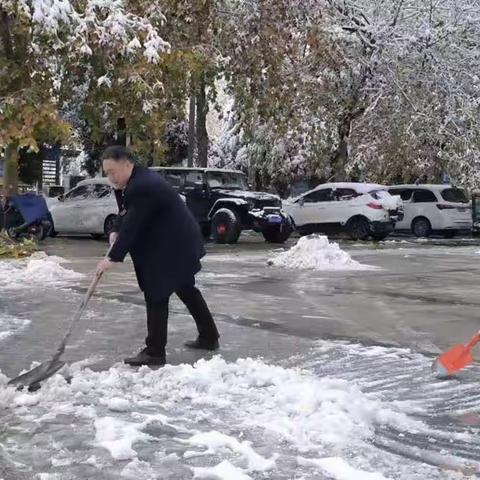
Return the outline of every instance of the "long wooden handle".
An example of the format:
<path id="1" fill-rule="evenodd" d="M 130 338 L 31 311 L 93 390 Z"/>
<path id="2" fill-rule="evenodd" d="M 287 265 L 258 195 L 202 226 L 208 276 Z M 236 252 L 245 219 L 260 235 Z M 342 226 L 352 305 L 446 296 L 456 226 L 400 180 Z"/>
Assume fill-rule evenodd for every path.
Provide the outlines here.
<path id="1" fill-rule="evenodd" d="M 82 301 L 69 324 L 67 331 L 64 337 L 59 345 L 53 358 L 52 359 L 51 364 L 55 363 L 60 357 L 63 353 L 75 325 L 81 317 L 88 304 L 88 303 L 94 292 L 96 287 L 102 276 L 102 273 L 98 273 L 96 272 L 93 277 L 88 288 L 86 293 L 83 298 Z M 111 250 L 112 246 L 110 246 L 105 256 L 107 258 Z"/>

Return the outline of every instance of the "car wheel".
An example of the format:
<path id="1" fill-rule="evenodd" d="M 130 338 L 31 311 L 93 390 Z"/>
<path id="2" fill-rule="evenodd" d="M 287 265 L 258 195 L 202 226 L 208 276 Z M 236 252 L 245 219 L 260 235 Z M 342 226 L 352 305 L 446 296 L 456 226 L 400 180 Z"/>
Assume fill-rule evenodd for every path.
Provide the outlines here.
<path id="1" fill-rule="evenodd" d="M 284 223 L 286 224 L 275 226 L 270 226 L 265 228 L 262 232 L 265 239 L 268 243 L 274 243 L 278 244 L 285 243 L 289 238 L 293 230 L 290 223 Z"/>
<path id="2" fill-rule="evenodd" d="M 43 220 L 42 222 L 43 232 L 41 240 L 43 240 L 50 236 L 54 236 L 52 235 L 53 229 L 53 222 L 49 220 Z"/>
<path id="3" fill-rule="evenodd" d="M 352 240 L 367 240 L 370 235 L 370 227 L 369 222 L 364 218 L 358 217 L 350 220 L 347 224 L 347 232 Z"/>
<path id="4" fill-rule="evenodd" d="M 224 244 L 233 244 L 237 242 L 241 232 L 240 222 L 235 212 L 229 209 L 223 208 L 217 211 L 212 218 L 211 227 L 212 235 L 215 243 Z"/>
<path id="5" fill-rule="evenodd" d="M 422 238 L 429 237 L 431 233 L 431 225 L 428 219 L 424 217 L 420 217 L 415 219 L 412 223 L 412 231 L 415 236 L 419 238 Z"/>
<path id="6" fill-rule="evenodd" d="M 115 215 L 109 215 L 106 219 L 104 223 L 104 235 L 108 238 L 110 234 L 114 229 L 116 221 L 117 216 Z"/>

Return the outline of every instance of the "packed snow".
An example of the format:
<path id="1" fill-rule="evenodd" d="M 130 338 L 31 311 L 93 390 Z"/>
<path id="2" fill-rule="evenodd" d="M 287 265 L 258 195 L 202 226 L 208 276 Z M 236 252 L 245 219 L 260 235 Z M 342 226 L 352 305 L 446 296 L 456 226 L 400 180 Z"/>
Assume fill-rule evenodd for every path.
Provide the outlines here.
<path id="1" fill-rule="evenodd" d="M 279 253 L 276 257 L 271 258 L 268 263 L 275 266 L 293 269 L 311 269 L 323 271 L 337 271 L 360 270 L 372 269 L 372 267 L 362 264 L 351 258 L 349 254 L 341 249 L 339 245 L 334 242 L 330 242 L 326 236 L 318 235 L 311 235 L 300 238 L 297 244 L 287 251 Z"/>
<path id="2" fill-rule="evenodd" d="M 9 450 L 19 453 L 30 434 L 28 425 L 33 421 L 38 431 L 53 432 L 40 446 L 45 457 L 43 473 L 67 472 L 68 465 L 84 465 L 88 478 L 106 478 L 98 475 L 137 479 L 171 478 L 199 478 L 224 480 L 270 478 L 291 479 L 282 473 L 295 471 L 305 479 L 331 479 L 340 480 L 446 479 L 455 478 L 446 473 L 437 476 L 435 467 L 407 463 L 401 473 L 395 474 L 395 463 L 387 452 L 374 446 L 380 432 L 388 430 L 397 438 L 422 435 L 441 441 L 472 442 L 472 434 L 443 434 L 411 415 L 420 410 L 417 402 L 385 400 L 382 395 L 364 392 L 355 382 L 327 376 L 318 376 L 310 370 L 270 365 L 259 359 L 240 359 L 230 363 L 218 356 L 210 360 L 201 360 L 193 365 L 182 364 L 155 370 L 144 367 L 136 370 L 120 364 L 98 372 L 77 364 L 48 380 L 40 390 L 34 393 L 18 392 L 6 385 L 7 378 L 0 376 L 0 410 L 16 418 L 9 440 Z M 378 362 L 383 358 L 400 362 L 407 352 L 389 350 L 385 348 L 349 347 L 345 345 L 346 359 L 363 358 L 362 362 Z M 315 358 L 324 353 L 331 358 L 334 344 L 326 342 L 319 346 Z M 450 457 L 444 454 L 442 462 L 448 464 Z M 71 376 L 70 383 L 64 377 Z"/>
<path id="3" fill-rule="evenodd" d="M 19 334 L 26 328 L 30 325 L 31 321 L 27 319 L 23 319 L 0 312 L 0 343 L 13 335 Z"/>
<path id="4" fill-rule="evenodd" d="M 37 252 L 26 259 L 20 260 L 4 260 L 0 261 L 0 287 L 7 288 L 22 288 L 35 286 L 58 285 L 70 281 L 82 278 L 84 275 L 61 266 L 67 261 L 60 257 L 47 255 L 43 252 Z"/>

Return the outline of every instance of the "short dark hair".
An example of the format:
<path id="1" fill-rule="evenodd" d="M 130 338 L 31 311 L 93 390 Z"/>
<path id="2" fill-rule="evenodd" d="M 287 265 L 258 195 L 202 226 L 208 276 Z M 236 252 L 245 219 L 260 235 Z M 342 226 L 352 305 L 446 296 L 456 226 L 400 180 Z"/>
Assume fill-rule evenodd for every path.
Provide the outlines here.
<path id="1" fill-rule="evenodd" d="M 101 157 L 102 161 L 107 159 L 115 161 L 127 160 L 132 163 L 135 163 L 135 159 L 134 156 L 130 150 L 124 146 L 120 145 L 114 145 L 106 148 L 103 153 Z"/>

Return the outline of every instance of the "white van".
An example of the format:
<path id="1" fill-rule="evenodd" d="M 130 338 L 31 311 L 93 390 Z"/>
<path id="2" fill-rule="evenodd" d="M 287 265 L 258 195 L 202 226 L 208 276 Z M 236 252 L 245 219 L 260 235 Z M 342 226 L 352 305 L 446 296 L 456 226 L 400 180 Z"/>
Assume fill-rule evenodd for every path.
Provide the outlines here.
<path id="1" fill-rule="evenodd" d="M 403 201 L 404 209 L 404 218 L 397 222 L 395 227 L 396 231 L 408 231 L 419 237 L 427 237 L 434 233 L 441 233 L 447 238 L 451 238 L 461 231 L 471 231 L 472 227 L 471 207 L 469 199 L 464 191 L 450 185 L 396 185 L 388 188 L 390 194 L 400 196 Z"/>

